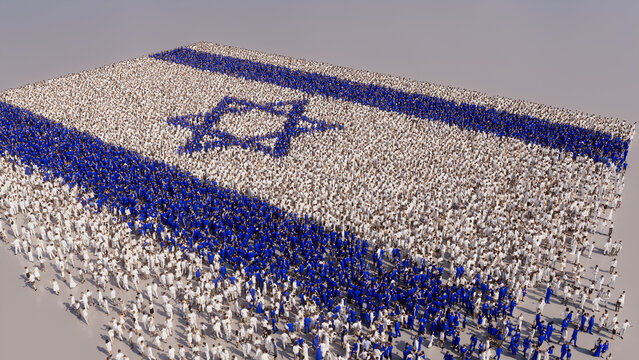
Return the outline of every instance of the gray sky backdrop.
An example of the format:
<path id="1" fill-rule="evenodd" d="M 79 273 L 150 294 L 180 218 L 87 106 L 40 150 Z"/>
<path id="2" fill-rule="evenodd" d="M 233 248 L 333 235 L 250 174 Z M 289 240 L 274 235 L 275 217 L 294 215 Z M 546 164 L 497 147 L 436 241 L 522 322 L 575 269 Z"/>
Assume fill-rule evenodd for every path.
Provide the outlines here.
<path id="1" fill-rule="evenodd" d="M 326 1 L 312 3 L 305 1 L 121 1 L 0 1 L 0 91 L 34 82 L 200 41 L 207 41 L 385 73 L 561 107 L 637 121 L 639 111 L 639 1 L 434 1 Z M 26 360 L 54 354 L 95 354 L 96 334 L 87 333 L 83 325 L 33 294 L 32 290 L 21 287 L 19 262 L 3 250 L 0 265 L 0 359 L 13 353 Z M 635 275 L 639 272 L 637 235 L 639 215 L 639 147 L 635 143 L 630 155 L 623 206 L 617 217 L 614 238 L 623 239 L 625 245 L 620 260 L 620 285 L 628 288 L 628 303 L 639 309 L 639 282 Z M 629 316 L 639 328 L 639 310 Z M 639 330 L 630 332 L 636 340 Z M 71 324 L 60 328 L 59 323 Z"/>

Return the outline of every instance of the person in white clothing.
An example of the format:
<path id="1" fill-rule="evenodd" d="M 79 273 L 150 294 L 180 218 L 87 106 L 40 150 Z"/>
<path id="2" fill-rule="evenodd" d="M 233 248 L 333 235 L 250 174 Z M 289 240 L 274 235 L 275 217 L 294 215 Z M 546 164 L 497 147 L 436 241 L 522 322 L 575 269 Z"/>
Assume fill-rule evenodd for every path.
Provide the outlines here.
<path id="1" fill-rule="evenodd" d="M 621 329 L 619 333 L 620 337 L 623 339 L 625 332 L 631 325 L 628 319 L 627 318 L 621 326 Z"/>
<path id="2" fill-rule="evenodd" d="M 71 270 L 68 270 L 67 275 L 68 281 L 68 285 L 70 289 L 74 289 L 77 285 L 77 284 L 74 279 L 70 271 Z"/>
<path id="3" fill-rule="evenodd" d="M 52 291 L 57 295 L 59 295 L 60 289 L 59 285 L 57 281 L 58 280 L 54 278 L 51 282 L 52 286 Z"/>
<path id="4" fill-rule="evenodd" d="M 153 353 L 152 347 L 151 346 L 147 346 L 146 349 L 146 355 L 147 359 L 152 360 L 156 360 L 156 358 Z"/>
<path id="5" fill-rule="evenodd" d="M 107 352 L 108 352 L 109 357 L 113 356 L 112 355 L 112 343 L 110 339 L 107 339 L 105 343 L 105 347 Z"/>
<path id="6" fill-rule="evenodd" d="M 115 357 L 115 360 L 122 360 L 124 359 L 124 355 L 120 349 L 119 348 Z"/>

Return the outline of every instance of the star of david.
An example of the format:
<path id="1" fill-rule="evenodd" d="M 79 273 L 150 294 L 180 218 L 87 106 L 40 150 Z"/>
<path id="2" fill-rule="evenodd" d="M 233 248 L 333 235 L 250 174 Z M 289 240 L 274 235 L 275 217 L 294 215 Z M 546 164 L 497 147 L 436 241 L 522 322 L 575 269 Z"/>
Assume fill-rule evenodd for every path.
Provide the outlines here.
<path id="1" fill-rule="evenodd" d="M 192 114 L 168 119 L 168 123 L 190 129 L 193 135 L 179 150 L 184 153 L 190 153 L 217 148 L 225 148 L 229 146 L 239 146 L 243 148 L 262 152 L 276 158 L 287 155 L 289 150 L 292 138 L 307 133 L 338 129 L 342 129 L 342 125 L 313 119 L 304 115 L 307 100 L 297 100 L 266 103 L 260 103 L 226 96 L 212 109 L 206 113 Z M 282 129 L 270 133 L 243 137 L 236 136 L 218 128 L 224 114 L 234 114 L 241 115 L 255 109 L 277 116 L 286 117 Z M 270 146 L 265 143 L 274 139 L 274 145 Z"/>

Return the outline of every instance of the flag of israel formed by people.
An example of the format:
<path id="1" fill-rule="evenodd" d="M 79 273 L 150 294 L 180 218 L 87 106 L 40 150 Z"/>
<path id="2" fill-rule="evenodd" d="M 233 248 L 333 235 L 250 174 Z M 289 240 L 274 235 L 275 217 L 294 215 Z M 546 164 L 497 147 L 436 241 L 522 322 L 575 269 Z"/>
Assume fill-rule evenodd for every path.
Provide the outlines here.
<path id="1" fill-rule="evenodd" d="M 411 322 L 435 318 L 443 305 L 472 308 L 477 295 L 496 312 L 507 311 L 516 295 L 519 265 L 542 260 L 534 249 L 583 245 L 602 212 L 618 203 L 634 125 L 618 120 L 341 67 L 205 43 L 200 43 L 6 91 L 0 95 L 0 151 L 6 168 L 27 179 L 40 178 L 61 193 L 77 194 L 83 206 L 92 211 L 111 214 L 157 252 L 185 253 L 197 267 L 197 277 L 210 268 L 212 279 L 229 282 L 243 276 L 258 286 L 289 283 L 287 294 L 336 316 L 346 313 L 348 321 L 359 319 L 369 327 L 381 310 L 389 317 L 408 313 Z"/>

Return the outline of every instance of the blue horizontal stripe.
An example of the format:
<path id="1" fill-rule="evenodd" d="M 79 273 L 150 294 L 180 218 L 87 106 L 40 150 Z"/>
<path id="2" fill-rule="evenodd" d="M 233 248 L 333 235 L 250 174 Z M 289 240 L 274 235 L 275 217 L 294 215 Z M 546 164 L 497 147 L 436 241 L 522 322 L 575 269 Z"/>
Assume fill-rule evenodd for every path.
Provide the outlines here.
<path id="1" fill-rule="evenodd" d="M 526 115 L 516 114 L 476 105 L 451 101 L 416 93 L 411 93 L 382 86 L 351 81 L 321 74 L 296 70 L 280 66 L 199 51 L 187 48 L 179 48 L 151 55 L 152 58 L 168 61 L 203 70 L 266 83 L 301 91 L 313 95 L 321 95 L 420 118 L 434 120 L 457 126 L 463 129 L 486 132 L 500 136 L 510 137 L 549 148 L 572 152 L 574 156 L 587 156 L 598 162 L 613 164 L 619 169 L 626 166 L 625 162 L 628 149 L 628 141 L 605 133 L 567 124 L 553 123 L 546 120 Z"/>
<path id="2" fill-rule="evenodd" d="M 466 306 L 472 305 L 472 292 L 487 290 L 479 281 L 468 288 L 441 285 L 441 269 L 414 263 L 403 258 L 399 250 L 392 253 L 397 261 L 390 267 L 369 259 L 376 257 L 369 249 L 367 242 L 346 231 L 343 235 L 325 228 L 315 220 L 289 213 L 262 201 L 219 186 L 214 182 L 204 181 L 174 166 L 147 158 L 125 148 L 106 143 L 98 138 L 0 101 L 0 156 L 16 156 L 29 175 L 36 166 L 45 179 L 61 178 L 72 186 L 77 185 L 84 194 L 93 193 L 88 205 L 99 210 L 106 208 L 120 216 L 120 220 L 133 227 L 134 219 L 143 223 L 139 231 L 156 237 L 162 246 L 196 252 L 210 261 L 215 253 L 220 253 L 224 267 L 241 268 L 250 276 L 255 274 L 260 286 L 265 281 L 280 282 L 291 278 L 299 281 L 304 291 L 305 301 L 313 301 L 323 308 L 333 309 L 340 298 L 349 298 L 358 304 L 360 309 L 366 303 L 368 309 L 394 308 L 398 304 L 415 313 L 418 304 L 425 305 L 425 299 Z M 163 229 L 169 230 L 170 237 L 159 236 Z M 506 295 L 505 289 L 499 288 L 499 300 Z M 438 309 L 428 307 L 434 316 Z"/>

